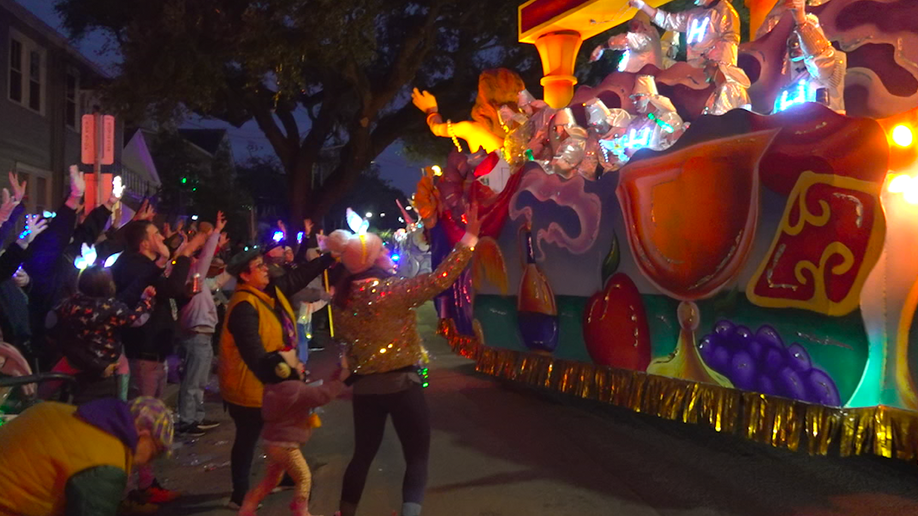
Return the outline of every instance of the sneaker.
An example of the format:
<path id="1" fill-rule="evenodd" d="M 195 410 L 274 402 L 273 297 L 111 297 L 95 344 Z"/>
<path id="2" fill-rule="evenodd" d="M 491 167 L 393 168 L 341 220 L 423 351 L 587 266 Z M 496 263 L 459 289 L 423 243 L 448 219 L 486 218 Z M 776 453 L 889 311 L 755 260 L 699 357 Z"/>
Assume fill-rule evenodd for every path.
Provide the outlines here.
<path id="1" fill-rule="evenodd" d="M 199 437 L 205 435 L 205 429 L 201 428 L 198 424 L 192 423 L 180 423 L 176 429 L 177 433 L 183 434 L 187 436 L 195 437 Z"/>
<path id="2" fill-rule="evenodd" d="M 273 489 L 270 493 L 277 493 L 281 492 L 295 488 L 296 484 L 294 480 L 288 475 L 284 475 L 284 476 L 278 486 Z"/>
<path id="3" fill-rule="evenodd" d="M 144 490 L 147 497 L 147 502 L 153 504 L 162 504 L 171 502 L 180 497 L 181 495 L 178 491 L 165 489 L 155 479 L 154 482 L 148 489 Z"/>
<path id="4" fill-rule="evenodd" d="M 217 427 L 221 424 L 220 422 L 206 419 L 205 419 L 195 425 L 200 429 L 204 431 L 213 429 Z"/>

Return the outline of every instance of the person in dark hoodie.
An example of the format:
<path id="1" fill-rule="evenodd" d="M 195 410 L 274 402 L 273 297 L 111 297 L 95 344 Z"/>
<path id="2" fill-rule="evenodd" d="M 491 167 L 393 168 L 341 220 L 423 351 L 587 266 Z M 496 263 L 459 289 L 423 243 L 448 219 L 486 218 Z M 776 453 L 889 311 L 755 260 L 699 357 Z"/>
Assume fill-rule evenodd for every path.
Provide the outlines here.
<path id="1" fill-rule="evenodd" d="M 0 515 L 18 515 L 116 516 L 132 466 L 147 463 L 170 450 L 173 438 L 173 426 L 170 412 L 160 400 L 142 396 L 129 403 L 114 399 L 102 399 L 79 407 L 55 402 L 46 402 L 34 406 L 0 428 Z"/>
<path id="2" fill-rule="evenodd" d="M 111 268 L 119 299 L 128 306 L 138 306 L 143 287 L 152 286 L 156 289 L 155 305 L 147 320 L 122 331 L 122 341 L 130 366 L 130 382 L 129 397 L 146 396 L 162 398 L 166 383 L 165 359 L 173 350 L 174 337 L 177 330 L 178 307 L 187 301 L 186 284 L 191 263 L 189 258 L 203 243 L 204 235 L 192 239 L 178 250 L 175 259 L 170 262 L 170 253 L 158 228 L 149 221 L 139 220 L 129 223 L 124 229 L 124 238 L 127 249 Z M 180 495 L 176 492 L 164 489 L 155 478 L 150 466 L 138 468 L 139 478 L 137 492 L 132 493 L 133 497 L 151 504 L 169 503 Z M 171 265 L 171 270 L 167 271 L 167 265 Z"/>
<path id="3" fill-rule="evenodd" d="M 263 362 L 263 376 L 265 383 L 262 410 L 264 425 L 262 435 L 265 453 L 268 459 L 266 473 L 261 483 L 248 493 L 239 512 L 239 516 L 253 516 L 260 503 L 279 483 L 285 472 L 295 481 L 294 499 L 290 506 L 293 516 L 310 516 L 308 506 L 312 481 L 311 474 L 300 447 L 308 441 L 313 431 L 320 423 L 313 410 L 332 401 L 340 395 L 345 388 L 344 381 L 350 373 L 345 358 L 342 358 L 341 368 L 335 372 L 329 382 L 304 383 L 305 371 L 294 350 L 269 353 Z"/>
<path id="4" fill-rule="evenodd" d="M 61 301 L 73 293 L 71 285 L 75 285 L 77 272 L 72 265 L 75 257 L 79 256 L 82 244 L 93 245 L 102 233 L 111 215 L 115 200 L 114 196 L 88 214 L 82 222 L 78 223 L 85 186 L 84 176 L 74 164 L 70 169 L 70 193 L 66 201 L 57 209 L 56 214 L 50 221 L 45 232 L 36 238 L 29 248 L 22 267 L 32 279 L 29 295 L 29 314 L 32 333 L 32 348 L 43 367 L 52 367 L 59 357 L 56 345 L 47 335 L 46 317 Z"/>

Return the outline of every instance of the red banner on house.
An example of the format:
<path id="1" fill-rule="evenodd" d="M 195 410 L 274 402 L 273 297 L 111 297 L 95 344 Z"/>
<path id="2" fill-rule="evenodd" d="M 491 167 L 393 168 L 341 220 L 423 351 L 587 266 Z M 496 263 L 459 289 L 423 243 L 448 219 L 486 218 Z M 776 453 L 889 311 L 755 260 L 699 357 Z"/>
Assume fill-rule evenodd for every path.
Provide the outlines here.
<path id="1" fill-rule="evenodd" d="M 81 128 L 81 163 L 89 165 L 94 164 L 96 151 L 96 135 L 95 116 L 91 114 L 82 115 Z"/>

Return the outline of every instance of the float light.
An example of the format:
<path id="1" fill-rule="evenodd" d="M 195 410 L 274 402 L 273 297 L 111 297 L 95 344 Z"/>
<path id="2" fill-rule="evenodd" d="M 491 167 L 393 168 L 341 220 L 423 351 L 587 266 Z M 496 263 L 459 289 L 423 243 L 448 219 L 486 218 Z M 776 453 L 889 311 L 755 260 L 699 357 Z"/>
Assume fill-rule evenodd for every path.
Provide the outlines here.
<path id="1" fill-rule="evenodd" d="M 911 128 L 905 125 L 898 125 L 893 128 L 892 135 L 893 142 L 900 147 L 909 147 L 913 142 L 913 134 Z"/>

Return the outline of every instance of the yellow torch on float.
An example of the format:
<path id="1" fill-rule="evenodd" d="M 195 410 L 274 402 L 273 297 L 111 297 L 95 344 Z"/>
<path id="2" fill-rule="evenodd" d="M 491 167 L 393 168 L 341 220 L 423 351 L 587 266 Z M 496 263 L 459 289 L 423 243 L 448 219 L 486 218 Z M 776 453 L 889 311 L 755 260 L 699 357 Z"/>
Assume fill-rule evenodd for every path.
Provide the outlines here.
<path id="1" fill-rule="evenodd" d="M 519 41 L 536 45 L 544 68 L 541 83 L 544 88 L 544 101 L 557 110 L 566 107 L 571 101 L 577 80 L 573 73 L 577 55 L 584 40 L 627 21 L 634 16 L 637 10 L 629 6 L 627 0 L 531 0 L 519 6 Z M 670 0 L 650 0 L 646 3 L 657 8 Z"/>

